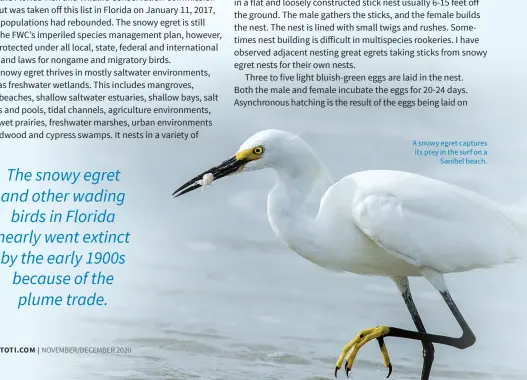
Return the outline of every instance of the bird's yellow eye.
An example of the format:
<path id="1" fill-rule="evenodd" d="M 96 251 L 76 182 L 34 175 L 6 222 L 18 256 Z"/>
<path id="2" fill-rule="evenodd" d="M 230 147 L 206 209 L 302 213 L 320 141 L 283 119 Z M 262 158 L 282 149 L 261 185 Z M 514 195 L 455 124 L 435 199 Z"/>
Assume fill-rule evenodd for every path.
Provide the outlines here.
<path id="1" fill-rule="evenodd" d="M 264 150 L 265 149 L 261 146 L 260 146 L 253 148 L 253 153 L 257 155 L 259 155 L 263 154 Z"/>

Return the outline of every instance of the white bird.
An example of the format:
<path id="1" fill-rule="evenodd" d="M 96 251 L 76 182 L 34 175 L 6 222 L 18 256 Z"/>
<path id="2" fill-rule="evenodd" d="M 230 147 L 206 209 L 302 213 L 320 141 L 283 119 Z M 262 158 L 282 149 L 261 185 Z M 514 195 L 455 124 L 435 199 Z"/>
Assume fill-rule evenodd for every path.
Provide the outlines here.
<path id="1" fill-rule="evenodd" d="M 418 332 L 386 326 L 380 326 L 363 330 L 344 347 L 336 363 L 335 376 L 344 362 L 347 376 L 360 347 L 374 339 L 378 340 L 385 365 L 391 375 L 392 367 L 383 338 L 391 336 L 422 341 L 424 359 L 421 380 L 428 380 L 434 357 L 434 342 L 464 349 L 475 344 L 475 336 L 452 299 L 444 279 L 444 274 L 494 266 L 521 258 L 527 235 L 527 219 L 524 214 L 510 210 L 492 200 L 460 187 L 413 173 L 384 170 L 371 170 L 354 173 L 333 184 L 326 168 L 308 144 L 295 134 L 277 130 L 264 130 L 247 139 L 231 158 L 190 180 L 173 193 L 177 197 L 200 187 L 199 180 L 206 174 L 212 174 L 214 180 L 238 173 L 270 168 L 277 172 L 278 178 L 268 197 L 268 218 L 273 231 L 286 246 L 308 260 L 325 268 L 358 274 L 390 277 L 399 288 Z M 460 338 L 428 334 L 412 299 L 408 277 L 423 276 L 441 294 L 463 331 Z M 321 198 L 318 213 L 310 216 L 306 206 L 310 196 L 321 185 L 327 190 Z"/>

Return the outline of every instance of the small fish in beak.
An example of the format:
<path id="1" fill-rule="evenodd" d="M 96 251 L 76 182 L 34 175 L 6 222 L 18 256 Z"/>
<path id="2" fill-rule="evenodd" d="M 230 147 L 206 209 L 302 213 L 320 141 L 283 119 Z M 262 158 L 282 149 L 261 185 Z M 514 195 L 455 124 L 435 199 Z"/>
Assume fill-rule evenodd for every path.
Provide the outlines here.
<path id="1" fill-rule="evenodd" d="M 173 197 L 178 197 L 189 192 L 201 187 L 211 185 L 212 182 L 219 179 L 233 174 L 241 170 L 248 161 L 244 159 L 238 159 L 235 157 L 231 157 L 231 158 L 212 168 L 188 181 L 173 193 Z"/>
<path id="2" fill-rule="evenodd" d="M 197 181 L 197 185 L 198 183 L 201 187 L 202 185 L 202 192 L 205 186 L 210 186 L 214 180 L 214 175 L 211 173 L 205 173 L 207 174 L 203 175 L 202 179 Z"/>

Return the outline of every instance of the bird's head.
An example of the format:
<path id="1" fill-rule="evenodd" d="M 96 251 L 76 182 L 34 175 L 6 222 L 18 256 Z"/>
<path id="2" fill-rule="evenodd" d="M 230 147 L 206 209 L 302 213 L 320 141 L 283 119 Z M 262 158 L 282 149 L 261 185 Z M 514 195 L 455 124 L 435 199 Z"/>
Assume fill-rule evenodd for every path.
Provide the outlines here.
<path id="1" fill-rule="evenodd" d="M 250 137 L 243 143 L 235 154 L 228 159 L 191 179 L 179 188 L 173 194 L 175 198 L 203 186 L 203 177 L 210 174 L 209 178 L 214 181 L 227 176 L 248 171 L 253 171 L 271 167 L 277 167 L 282 163 L 290 161 L 294 158 L 300 158 L 301 152 L 308 147 L 305 142 L 295 135 L 288 132 L 277 130 L 265 130 L 257 133 Z"/>

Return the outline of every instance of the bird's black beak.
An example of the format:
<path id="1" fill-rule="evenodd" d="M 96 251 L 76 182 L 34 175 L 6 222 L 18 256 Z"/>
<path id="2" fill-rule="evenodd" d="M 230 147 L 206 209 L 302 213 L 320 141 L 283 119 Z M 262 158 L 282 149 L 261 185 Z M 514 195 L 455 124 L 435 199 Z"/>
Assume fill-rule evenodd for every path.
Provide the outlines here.
<path id="1" fill-rule="evenodd" d="M 202 180 L 204 175 L 211 173 L 214 181 L 224 177 L 235 173 L 243 167 L 249 160 L 243 159 L 237 159 L 235 155 L 229 159 L 223 162 L 219 165 L 212 168 L 200 174 L 188 181 L 176 190 L 173 194 L 174 197 L 178 197 L 189 192 L 201 187 L 202 186 L 198 181 Z"/>

